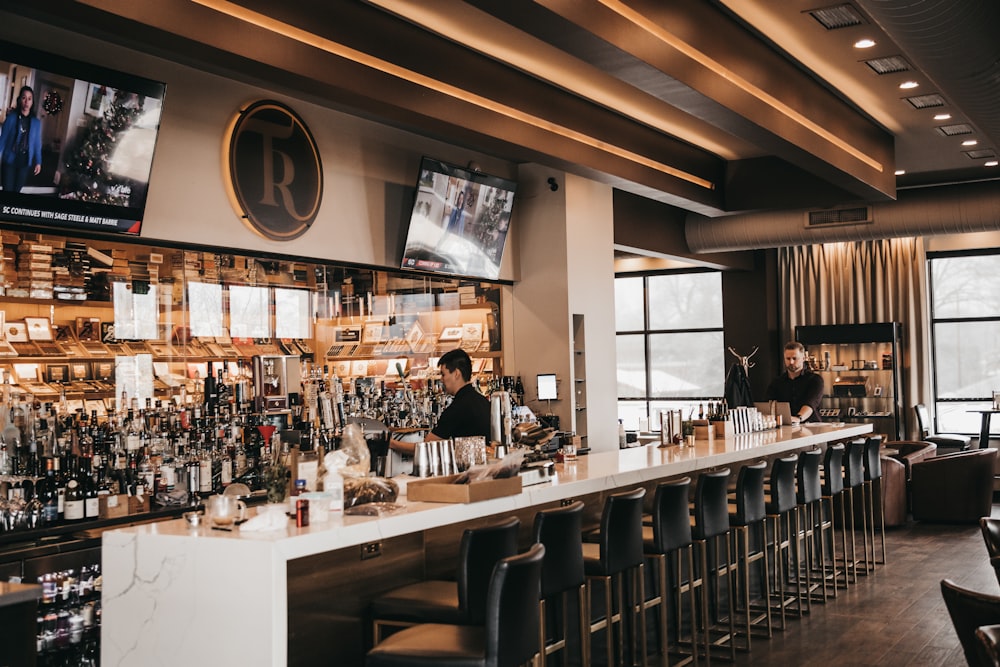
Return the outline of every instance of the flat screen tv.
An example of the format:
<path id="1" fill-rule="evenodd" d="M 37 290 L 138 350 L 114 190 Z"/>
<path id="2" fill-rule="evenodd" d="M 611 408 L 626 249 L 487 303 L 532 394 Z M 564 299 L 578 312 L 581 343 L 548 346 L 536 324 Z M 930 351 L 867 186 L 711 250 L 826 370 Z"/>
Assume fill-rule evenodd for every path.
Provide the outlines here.
<path id="1" fill-rule="evenodd" d="M 499 278 L 501 261 L 507 235 L 516 188 L 516 182 L 424 157 L 421 162 L 414 205 L 411 214 L 401 268 L 494 280 Z"/>
<path id="2" fill-rule="evenodd" d="M 140 233 L 165 89 L 163 83 L 0 41 L 0 221 L 22 222 L 44 227 L 54 226 L 134 234 Z"/>

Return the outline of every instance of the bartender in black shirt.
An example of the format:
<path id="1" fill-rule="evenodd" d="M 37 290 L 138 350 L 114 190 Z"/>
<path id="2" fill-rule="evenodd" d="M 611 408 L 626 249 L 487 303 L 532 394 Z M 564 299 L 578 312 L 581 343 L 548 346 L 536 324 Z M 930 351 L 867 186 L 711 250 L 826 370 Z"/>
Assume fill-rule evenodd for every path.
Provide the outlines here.
<path id="1" fill-rule="evenodd" d="M 801 422 L 816 422 L 821 421 L 818 410 L 825 391 L 823 378 L 810 370 L 806 364 L 805 350 L 802 344 L 796 341 L 785 343 L 784 350 L 785 371 L 773 380 L 767 390 L 767 400 L 772 400 L 789 403 L 793 421 L 797 418 Z"/>
<path id="2" fill-rule="evenodd" d="M 472 371 L 472 362 L 465 350 L 455 349 L 443 354 L 438 363 L 445 391 L 454 397 L 451 403 L 441 414 L 436 425 L 424 440 L 431 441 L 470 436 L 483 436 L 488 443 L 490 436 L 490 401 L 477 391 L 471 381 Z M 392 439 L 389 447 L 411 457 L 414 450 L 414 443 Z"/>

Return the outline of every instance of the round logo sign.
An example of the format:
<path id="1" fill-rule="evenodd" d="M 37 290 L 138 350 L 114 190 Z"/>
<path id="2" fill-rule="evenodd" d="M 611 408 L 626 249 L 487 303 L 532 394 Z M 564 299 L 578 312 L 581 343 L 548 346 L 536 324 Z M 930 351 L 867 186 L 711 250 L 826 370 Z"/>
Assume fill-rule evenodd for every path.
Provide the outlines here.
<path id="1" fill-rule="evenodd" d="M 313 223 L 320 207 L 323 189 L 322 164 L 316 142 L 302 119 L 288 107 L 276 101 L 265 100 L 252 103 L 234 119 L 226 152 L 228 176 L 234 207 L 251 229 L 269 239 L 283 241 L 295 239 L 305 233 Z"/>

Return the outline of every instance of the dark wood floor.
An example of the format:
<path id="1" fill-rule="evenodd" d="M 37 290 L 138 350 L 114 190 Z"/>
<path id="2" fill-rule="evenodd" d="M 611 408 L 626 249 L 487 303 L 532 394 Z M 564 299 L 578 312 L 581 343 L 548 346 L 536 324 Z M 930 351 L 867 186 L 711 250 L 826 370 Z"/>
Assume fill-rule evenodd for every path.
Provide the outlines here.
<path id="1" fill-rule="evenodd" d="M 827 667 L 876 665 L 883 667 L 898 665 L 943 666 L 965 665 L 965 660 L 940 593 L 940 579 L 950 578 L 963 586 L 995 594 L 1000 592 L 978 525 L 949 526 L 909 522 L 907 526 L 887 530 L 887 563 L 846 591 L 841 590 L 838 598 L 823 605 L 813 604 L 811 613 L 800 619 L 790 619 L 786 631 L 777 631 L 772 639 L 754 640 L 752 654 L 738 654 L 736 665 L 820 665 Z M 1000 505 L 994 504 L 993 517 L 1000 517 Z"/>

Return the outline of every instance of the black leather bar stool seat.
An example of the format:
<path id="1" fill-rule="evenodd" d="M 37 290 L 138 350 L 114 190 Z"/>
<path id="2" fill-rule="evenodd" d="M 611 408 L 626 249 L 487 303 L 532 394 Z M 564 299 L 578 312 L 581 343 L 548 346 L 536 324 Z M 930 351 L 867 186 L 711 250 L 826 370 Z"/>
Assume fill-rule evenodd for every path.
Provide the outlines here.
<path id="1" fill-rule="evenodd" d="M 742 632 L 746 638 L 745 650 L 750 651 L 755 620 L 751 607 L 751 584 L 750 571 L 753 563 L 760 563 L 760 578 L 759 591 L 762 598 L 766 599 L 770 588 L 768 569 L 766 530 L 765 480 L 767 465 L 766 460 L 742 466 L 738 474 L 734 493 L 730 493 L 729 521 L 733 536 L 733 560 L 737 569 L 737 595 L 735 603 L 737 611 L 743 613 Z M 770 638 L 772 633 L 771 605 L 765 604 L 762 614 L 756 620 L 765 622 L 762 636 Z"/>
<path id="2" fill-rule="evenodd" d="M 365 663 L 367 667 L 516 667 L 533 661 L 538 653 L 539 602 L 541 573 L 545 549 L 544 545 L 536 544 L 526 553 L 501 559 L 492 570 L 487 592 L 483 625 L 418 624 L 393 634 L 368 652 Z"/>
<path id="3" fill-rule="evenodd" d="M 656 595 L 645 602 L 644 609 L 657 608 L 659 612 L 658 634 L 661 664 L 668 665 L 670 652 L 692 658 L 694 664 L 698 664 L 697 638 L 696 634 L 698 606 L 695 599 L 695 591 L 701 586 L 701 580 L 695 580 L 693 546 L 688 499 L 691 481 L 688 476 L 659 483 L 655 489 L 651 525 L 643 527 L 643 548 L 647 557 L 654 561 L 658 590 Z M 689 643 L 693 647 L 689 654 L 680 649 L 685 642 L 683 597 L 686 593 L 688 598 L 688 615 L 691 631 Z M 671 648 L 668 616 L 672 616 L 674 644 Z M 681 553 L 687 556 L 682 561 Z M 684 561 L 686 560 L 686 579 Z M 668 605 L 672 613 L 668 614 Z"/>
<path id="4" fill-rule="evenodd" d="M 835 501 L 839 501 L 839 517 L 845 516 L 845 505 L 843 477 L 843 461 L 845 449 L 843 444 L 837 443 L 828 445 L 824 454 L 824 461 L 821 473 L 821 509 L 824 513 L 822 521 L 829 524 L 835 533 L 836 525 L 833 518 L 837 515 Z M 825 554 L 821 554 L 822 561 L 823 577 L 833 584 L 831 588 L 832 597 L 837 598 L 838 587 L 847 587 L 847 573 L 839 568 L 835 544 L 835 535 L 831 533 L 830 560 L 828 569 Z M 847 533 L 843 525 L 840 525 L 842 562 L 847 563 Z M 841 573 L 845 576 L 841 582 Z"/>
<path id="5" fill-rule="evenodd" d="M 824 453 L 819 449 L 800 452 L 798 461 L 796 476 L 796 500 L 800 517 L 800 533 L 804 546 L 804 561 L 800 563 L 799 576 L 805 576 L 805 595 L 807 609 L 811 610 L 812 599 L 825 603 L 827 595 L 826 580 L 822 575 L 814 588 L 812 581 L 812 571 L 822 571 L 820 567 L 826 551 L 826 536 L 833 525 L 822 522 L 822 497 L 821 466 Z M 814 598 L 813 594 L 816 589 L 820 591 Z"/>
<path id="6" fill-rule="evenodd" d="M 871 537 L 871 550 L 872 558 L 870 567 L 873 571 L 876 564 L 885 564 L 886 555 L 884 504 L 882 496 L 882 471 L 880 453 L 882 441 L 882 436 L 870 436 L 865 440 L 864 459 L 864 481 L 863 486 L 864 508 Z M 876 554 L 876 526 L 879 530 L 882 558 L 878 560 Z"/>
<path id="7" fill-rule="evenodd" d="M 914 409 L 918 430 L 918 440 L 932 443 L 938 446 L 938 455 L 968 450 L 971 445 L 971 437 L 963 434 L 947 433 L 932 433 L 930 429 L 932 425 L 927 407 L 923 404 L 915 404 Z M 986 444 L 980 442 L 979 447 L 983 448 Z"/>
<path id="8" fill-rule="evenodd" d="M 587 607 L 583 553 L 581 541 L 583 502 L 576 501 L 566 506 L 540 511 L 535 515 L 533 530 L 534 541 L 545 546 L 546 550 L 543 562 L 541 580 L 540 621 L 539 629 L 541 661 L 544 666 L 547 656 L 565 648 L 570 637 L 567 593 L 577 590 L 578 629 L 580 664 L 584 667 L 589 666 L 589 621 Z M 548 637 L 547 622 L 548 611 L 557 611 L 562 619 L 562 630 L 560 635 L 550 642 Z"/>
<path id="9" fill-rule="evenodd" d="M 798 519 L 795 484 L 796 478 L 797 457 L 793 455 L 773 460 L 767 483 L 767 492 L 765 498 L 767 517 L 770 529 L 769 546 L 772 550 L 772 565 L 773 569 L 771 598 L 778 613 L 780 630 L 786 628 L 786 614 L 791 613 L 802 614 L 802 599 L 801 580 L 797 575 L 798 551 Z M 795 593 L 785 594 L 785 585 L 794 583 Z"/>
<path id="10" fill-rule="evenodd" d="M 850 562 L 845 564 L 852 577 L 852 582 L 856 583 L 858 574 L 867 574 L 868 568 L 868 539 L 867 518 L 865 512 L 859 512 L 854 509 L 859 505 L 863 506 L 864 460 L 866 439 L 857 439 L 847 443 L 845 450 L 844 471 L 844 479 L 845 497 L 848 506 L 845 518 L 845 527 L 849 524 L 851 528 L 852 553 Z M 856 531 L 858 518 L 860 518 L 863 538 L 864 564 L 857 558 L 856 549 Z"/>
<path id="11" fill-rule="evenodd" d="M 732 576 L 734 567 L 730 560 L 731 551 L 728 495 L 729 468 L 701 472 L 696 483 L 691 520 L 694 545 L 699 558 L 699 574 L 702 579 L 702 637 L 706 657 L 710 663 L 712 646 L 728 646 L 728 660 L 735 661 L 736 657 L 734 597 L 732 593 Z M 728 612 L 725 617 L 728 621 L 723 627 L 720 612 L 723 576 L 726 584 L 724 593 Z M 721 634 L 717 640 L 712 637 Z"/>
<path id="12" fill-rule="evenodd" d="M 464 530 L 461 542 L 456 581 L 432 580 L 418 582 L 389 591 L 375 598 L 371 605 L 373 624 L 374 643 L 378 644 L 382 639 L 382 629 L 386 627 L 404 627 L 421 623 L 440 623 L 462 625 L 482 625 L 485 613 L 488 587 L 494 565 L 501 559 L 517 553 L 517 535 L 520 523 L 516 516 L 499 523 L 483 527 Z"/>
<path id="13" fill-rule="evenodd" d="M 645 632 L 645 615 L 642 609 L 644 590 L 642 511 L 645 491 L 642 487 L 633 490 L 609 494 L 603 508 L 598 543 L 583 542 L 584 565 L 587 583 L 587 609 L 591 611 L 595 584 L 603 583 L 604 601 L 604 617 L 590 622 L 589 635 L 604 629 L 607 639 L 607 666 L 613 665 L 615 649 L 613 626 L 619 624 L 619 639 L 617 643 L 619 664 L 626 664 L 626 653 L 633 657 L 637 640 L 635 622 L 629 620 L 638 605 L 641 642 L 642 664 L 646 664 Z M 626 651 L 626 638 L 631 633 L 630 651 Z M 617 596 L 617 613 L 613 603 Z M 627 571 L 632 577 L 624 577 Z"/>

